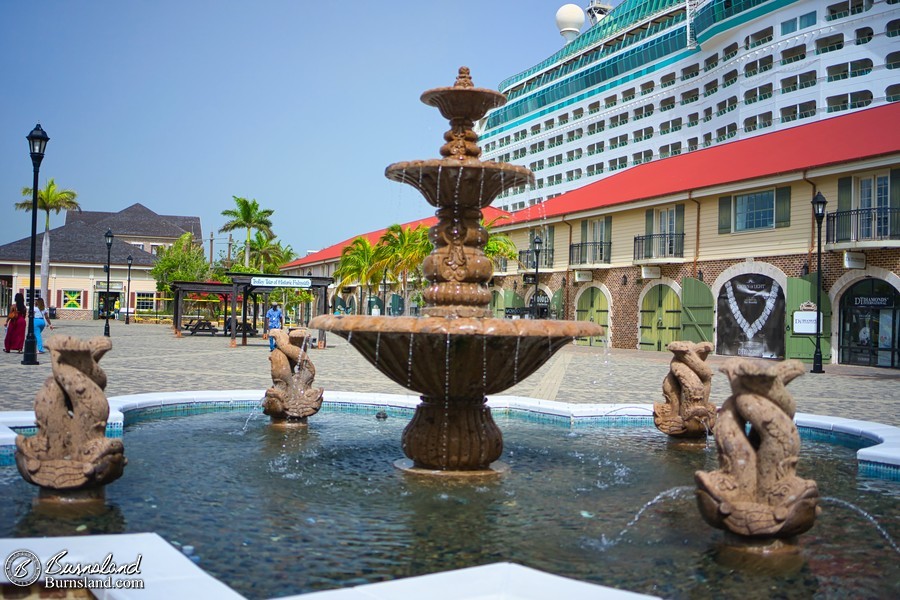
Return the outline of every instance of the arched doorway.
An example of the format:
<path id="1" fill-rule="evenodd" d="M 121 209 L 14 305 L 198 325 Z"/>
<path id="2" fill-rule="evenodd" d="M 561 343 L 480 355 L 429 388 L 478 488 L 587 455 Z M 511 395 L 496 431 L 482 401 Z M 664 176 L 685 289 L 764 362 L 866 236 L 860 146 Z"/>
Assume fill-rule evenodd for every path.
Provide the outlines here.
<path id="1" fill-rule="evenodd" d="M 549 316 L 550 298 L 544 290 L 540 289 L 534 294 L 532 294 L 529 304 L 529 308 L 532 318 L 545 319 Z M 537 308 L 535 312 L 535 302 L 537 306 Z"/>
<path id="2" fill-rule="evenodd" d="M 660 351 L 665 350 L 669 343 L 679 338 L 681 330 L 681 301 L 676 291 L 668 285 L 658 284 L 650 288 L 645 295 L 641 303 L 639 329 L 639 349 L 643 350 Z"/>
<path id="3" fill-rule="evenodd" d="M 736 276 L 726 282 L 719 291 L 717 303 L 716 353 L 722 355 L 773 358 L 785 357 L 785 294 L 778 282 L 766 275 L 751 273 Z"/>
<path id="4" fill-rule="evenodd" d="M 605 295 L 600 289 L 594 286 L 589 286 L 579 295 L 576 305 L 576 321 L 588 321 L 601 324 L 608 333 L 608 322 L 609 310 L 608 301 Z M 580 345 L 598 345 L 603 342 L 603 338 L 599 336 L 594 337 L 578 338 L 575 342 Z"/>
<path id="5" fill-rule="evenodd" d="M 892 285 L 882 279 L 868 278 L 856 283 L 843 294 L 840 301 L 840 316 L 839 355 L 841 363 L 846 364 L 900 368 L 900 355 L 898 355 L 898 339 L 900 332 L 898 309 L 900 305 L 900 295 Z"/>

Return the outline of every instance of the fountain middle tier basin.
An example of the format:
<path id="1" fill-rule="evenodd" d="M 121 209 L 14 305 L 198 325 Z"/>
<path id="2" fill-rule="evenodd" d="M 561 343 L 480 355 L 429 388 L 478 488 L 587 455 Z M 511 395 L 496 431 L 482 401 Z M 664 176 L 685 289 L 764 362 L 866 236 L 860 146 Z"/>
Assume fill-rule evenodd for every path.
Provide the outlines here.
<path id="1" fill-rule="evenodd" d="M 531 185 L 534 181 L 534 175 L 528 168 L 517 165 L 487 161 L 481 161 L 474 157 L 452 158 L 406 161 L 389 165 L 385 171 L 385 176 L 390 180 L 405 183 L 417 189 L 433 207 L 454 206 L 481 209 L 491 204 L 495 197 L 505 190 L 516 186 Z"/>
<path id="2" fill-rule="evenodd" d="M 555 353 L 575 338 L 603 335 L 603 328 L 594 322 L 480 318 L 400 317 L 321 315 L 311 320 L 309 328 L 331 331 L 343 337 L 380 371 L 398 384 L 432 399 L 449 400 L 474 399 L 481 402 L 484 396 L 499 393 L 519 383 L 537 370 Z"/>

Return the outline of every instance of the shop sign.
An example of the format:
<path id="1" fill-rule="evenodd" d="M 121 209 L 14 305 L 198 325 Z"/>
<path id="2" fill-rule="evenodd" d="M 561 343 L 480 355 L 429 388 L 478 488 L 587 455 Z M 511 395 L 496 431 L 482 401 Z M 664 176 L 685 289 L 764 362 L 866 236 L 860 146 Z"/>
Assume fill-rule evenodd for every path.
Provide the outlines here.
<path id="1" fill-rule="evenodd" d="M 532 285 L 536 283 L 536 276 L 531 273 L 527 273 L 523 275 L 523 281 L 525 285 L 530 284 Z"/>
<path id="2" fill-rule="evenodd" d="M 843 264 L 845 269 L 865 269 L 867 264 L 866 259 L 866 254 L 863 252 L 855 252 L 845 251 L 843 257 Z"/>
<path id="3" fill-rule="evenodd" d="M 290 288 L 300 288 L 307 289 L 311 287 L 311 280 L 304 278 L 299 279 L 295 278 L 273 277 L 252 277 L 250 281 L 252 286 L 263 287 Z"/>
<path id="4" fill-rule="evenodd" d="M 854 306 L 860 307 L 881 308 L 888 308 L 893 307 L 893 298 L 889 296 L 873 296 L 869 297 L 863 296 L 857 296 L 853 298 Z"/>
<path id="5" fill-rule="evenodd" d="M 123 282 L 119 281 L 111 281 L 109 284 L 109 291 L 115 291 L 120 292 L 124 290 Z M 96 290 L 105 292 L 107 289 L 107 283 L 104 281 L 95 281 L 94 288 Z"/>
<path id="6" fill-rule="evenodd" d="M 793 312 L 793 334 L 816 334 L 816 329 L 817 315 L 822 315 L 818 311 L 812 310 L 801 310 Z M 824 321 L 824 316 L 819 316 L 819 333 L 822 333 Z"/>
<path id="7" fill-rule="evenodd" d="M 592 272 L 587 270 L 575 270 L 575 282 L 589 282 L 593 280 Z"/>
<path id="8" fill-rule="evenodd" d="M 661 272 L 660 267 L 654 266 L 641 266 L 641 277 L 644 279 L 659 279 L 661 276 Z"/>

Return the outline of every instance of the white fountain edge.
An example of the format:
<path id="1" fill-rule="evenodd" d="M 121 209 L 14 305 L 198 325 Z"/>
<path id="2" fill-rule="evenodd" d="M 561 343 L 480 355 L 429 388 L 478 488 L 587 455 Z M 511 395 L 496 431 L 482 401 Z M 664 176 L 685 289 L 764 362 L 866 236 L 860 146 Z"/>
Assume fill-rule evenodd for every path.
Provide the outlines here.
<path id="1" fill-rule="evenodd" d="M 870 466 L 895 471 L 900 469 L 900 428 L 875 422 L 797 412 L 794 419 L 797 426 L 830 433 L 862 438 L 876 444 L 857 451 L 857 460 Z M 573 424 L 581 420 L 605 418 L 652 416 L 652 404 L 575 404 L 517 396 L 499 396 L 490 397 L 487 404 L 495 411 L 517 411 L 572 420 Z M 110 411 L 108 425 L 114 429 L 121 430 L 124 423 L 124 412 L 157 407 L 211 403 L 228 403 L 262 401 L 264 390 L 205 390 L 207 391 L 160 392 L 109 397 Z M 344 404 L 404 409 L 413 409 L 419 402 L 418 396 L 411 395 L 334 391 L 325 391 L 325 404 Z M 34 423 L 34 411 L 0 411 L 0 454 L 14 452 L 16 432 L 12 428 L 32 427 Z"/>

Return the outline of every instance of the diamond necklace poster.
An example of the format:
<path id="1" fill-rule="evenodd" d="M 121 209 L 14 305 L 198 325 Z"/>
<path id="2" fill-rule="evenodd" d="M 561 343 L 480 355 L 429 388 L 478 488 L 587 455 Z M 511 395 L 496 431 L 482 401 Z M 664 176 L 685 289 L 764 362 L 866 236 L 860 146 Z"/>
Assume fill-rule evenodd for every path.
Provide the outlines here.
<path id="1" fill-rule="evenodd" d="M 785 295 L 780 285 L 770 277 L 757 274 L 747 274 L 734 277 L 721 288 L 717 301 L 717 354 L 725 355 L 771 358 L 784 357 Z"/>

